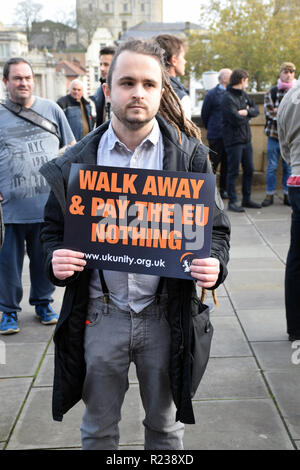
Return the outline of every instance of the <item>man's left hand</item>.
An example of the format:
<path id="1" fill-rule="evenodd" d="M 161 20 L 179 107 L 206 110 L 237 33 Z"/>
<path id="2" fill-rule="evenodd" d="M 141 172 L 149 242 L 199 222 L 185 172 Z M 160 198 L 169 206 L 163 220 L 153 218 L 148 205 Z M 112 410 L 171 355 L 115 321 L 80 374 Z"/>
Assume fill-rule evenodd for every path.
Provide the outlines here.
<path id="1" fill-rule="evenodd" d="M 191 274 L 197 281 L 197 286 L 205 288 L 209 288 L 213 287 L 216 283 L 220 272 L 220 263 L 218 259 L 210 257 L 211 258 L 198 259 L 194 259 L 191 264 L 190 269 Z"/>

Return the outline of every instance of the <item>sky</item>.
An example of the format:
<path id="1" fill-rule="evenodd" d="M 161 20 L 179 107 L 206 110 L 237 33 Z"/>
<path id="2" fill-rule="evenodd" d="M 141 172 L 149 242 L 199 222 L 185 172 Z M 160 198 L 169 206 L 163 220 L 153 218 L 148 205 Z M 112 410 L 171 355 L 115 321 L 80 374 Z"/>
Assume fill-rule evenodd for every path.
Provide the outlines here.
<path id="1" fill-rule="evenodd" d="M 164 4 L 163 11 L 163 21 L 167 22 L 186 21 L 190 21 L 195 23 L 199 23 L 199 8 L 200 0 L 163 0 Z M 58 12 L 68 12 L 73 7 L 75 10 L 76 0 L 34 0 L 35 3 L 43 4 L 42 17 L 41 19 L 50 19 L 54 21 L 60 20 Z M 17 20 L 14 16 L 14 9 L 20 0 L 0 0 L 0 21 L 5 24 L 12 24 Z"/>

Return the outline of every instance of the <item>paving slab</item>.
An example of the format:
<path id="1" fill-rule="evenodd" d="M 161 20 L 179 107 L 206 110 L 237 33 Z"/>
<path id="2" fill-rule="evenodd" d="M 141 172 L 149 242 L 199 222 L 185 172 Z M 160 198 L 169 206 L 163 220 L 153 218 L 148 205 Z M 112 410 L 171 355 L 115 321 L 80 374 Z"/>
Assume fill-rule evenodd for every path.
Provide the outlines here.
<path id="1" fill-rule="evenodd" d="M 12 437 L 6 450 L 51 449 L 81 448 L 80 429 L 82 417 L 84 410 L 84 404 L 80 402 L 76 405 L 65 415 L 62 422 L 53 421 L 51 413 L 51 404 L 52 392 L 51 388 L 33 388 L 20 416 Z M 122 415 L 122 421 L 120 425 L 120 445 L 130 445 L 143 444 L 143 411 L 139 395 L 138 386 L 132 384 L 125 397 Z"/>
<path id="2" fill-rule="evenodd" d="M 227 317 L 218 316 L 211 319 L 214 330 L 213 338 L 211 348 L 211 357 L 243 356 L 251 356 L 252 354 L 248 344 L 237 320 L 236 317 L 227 316 Z"/>
<path id="3" fill-rule="evenodd" d="M 18 414 L 23 404 L 32 382 L 31 378 L 17 378 L 12 379 L 0 379 L 0 401 L 1 405 L 0 408 L 1 412 L 0 427 L 0 441 L 6 441 L 8 438 Z"/>
<path id="4" fill-rule="evenodd" d="M 80 447 L 80 426 L 83 409 L 83 405 L 81 402 L 72 408 L 64 417 L 63 422 L 56 422 L 52 420 L 51 409 L 52 390 L 49 388 L 34 388 L 31 391 L 14 430 L 13 435 L 8 444 L 7 449 L 12 450 L 42 449 L 70 447 Z"/>
<path id="5" fill-rule="evenodd" d="M 196 450 L 292 450 L 294 449 L 284 425 L 281 420 L 271 399 L 260 399 L 252 400 L 228 400 L 198 401 L 194 403 L 196 425 L 186 427 L 184 442 L 185 442 L 185 449 Z"/>
<path id="6" fill-rule="evenodd" d="M 232 246 L 236 247 L 243 246 L 261 246 L 259 247 L 265 246 L 265 243 L 253 225 L 246 226 L 234 225 L 231 231 L 231 242 Z"/>
<path id="7" fill-rule="evenodd" d="M 252 342 L 251 344 L 258 362 L 263 371 L 284 370 L 290 369 L 294 371 L 295 374 L 300 374 L 300 340 L 298 345 L 296 344 L 292 347 L 293 343 L 287 341 L 272 341 Z M 293 354 L 294 356 L 294 363 L 293 363 Z"/>
<path id="8" fill-rule="evenodd" d="M 210 314 L 211 315 L 211 319 L 213 322 L 213 319 L 217 316 L 234 316 L 235 314 L 234 310 L 229 298 L 227 297 L 221 297 L 217 295 L 218 302 L 218 306 L 214 306 L 214 308 Z M 212 299 L 210 303 L 213 303 Z"/>
<path id="9" fill-rule="evenodd" d="M 256 228 L 260 231 L 267 243 L 272 244 L 286 244 L 290 237 L 290 227 L 289 223 L 283 223 L 283 220 L 279 219 L 277 220 L 264 220 L 256 221 Z"/>
<path id="10" fill-rule="evenodd" d="M 194 400 L 207 399 L 216 399 L 259 398 L 266 398 L 270 396 L 262 377 L 261 372 L 256 363 L 255 359 L 251 357 L 244 357 L 216 358 L 212 357 L 209 361 L 206 371 L 203 377 L 198 390 L 194 396 Z"/>
<path id="11" fill-rule="evenodd" d="M 272 309 L 267 309 L 258 307 L 256 310 L 247 310 L 239 309 L 237 314 L 249 341 L 268 341 L 287 340 L 286 325 L 284 310 L 276 308 Z"/>
<path id="12" fill-rule="evenodd" d="M 279 407 L 289 429 L 292 437 L 295 439 L 300 439 L 300 392 L 299 394 L 300 386 L 300 369 L 298 365 L 298 370 L 297 372 L 291 369 L 275 371 L 266 371 L 265 375 L 271 390 Z"/>
<path id="13" fill-rule="evenodd" d="M 226 286 L 230 297 L 236 310 L 245 309 L 258 308 L 262 309 L 281 308 L 284 310 L 284 297 L 283 293 L 284 277 L 284 270 L 272 269 L 256 271 L 251 270 L 247 271 L 232 271 L 229 278 L 226 281 Z"/>
<path id="14" fill-rule="evenodd" d="M 43 343 L 20 343 L 6 344 L 5 342 L 6 356 L 6 364 L 0 364 L 0 377 L 34 376 L 41 360 L 47 344 Z"/>

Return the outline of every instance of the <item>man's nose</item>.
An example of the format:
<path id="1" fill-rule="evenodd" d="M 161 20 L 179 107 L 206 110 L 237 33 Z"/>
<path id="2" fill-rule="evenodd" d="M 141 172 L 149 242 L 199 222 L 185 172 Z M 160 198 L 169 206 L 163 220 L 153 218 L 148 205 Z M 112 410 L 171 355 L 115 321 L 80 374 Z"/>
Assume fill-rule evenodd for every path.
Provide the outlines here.
<path id="1" fill-rule="evenodd" d="M 144 97 L 144 87 L 141 85 L 137 84 L 133 89 L 133 97 L 137 99 L 143 99 Z"/>

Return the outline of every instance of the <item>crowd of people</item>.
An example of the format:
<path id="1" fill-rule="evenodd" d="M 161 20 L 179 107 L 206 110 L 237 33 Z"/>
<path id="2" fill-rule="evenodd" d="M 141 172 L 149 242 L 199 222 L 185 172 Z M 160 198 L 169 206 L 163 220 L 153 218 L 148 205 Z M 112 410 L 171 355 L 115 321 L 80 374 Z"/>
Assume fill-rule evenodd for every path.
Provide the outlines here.
<path id="1" fill-rule="evenodd" d="M 267 193 L 262 205 L 250 199 L 254 165 L 249 121 L 258 114 L 258 107 L 246 92 L 249 75 L 244 69 L 222 69 L 219 73 L 219 84 L 207 93 L 202 107 L 202 120 L 206 129 L 209 148 L 202 144 L 199 128 L 191 121 L 191 103 L 188 91 L 179 80 L 185 73 L 185 42 L 167 33 L 148 41 L 130 40 L 117 47 L 107 47 L 100 50 L 100 86 L 91 98 L 97 113 L 94 117 L 90 101 L 83 96 L 83 84 L 78 80 L 72 81 L 67 95 L 54 102 L 34 96 L 34 72 L 30 63 L 22 58 L 12 58 L 4 66 L 2 77 L 9 97 L 0 104 L 0 197 L 4 222 L 1 226 L 0 287 L 1 334 L 13 334 L 21 331 L 18 314 L 23 293 L 22 274 L 25 249 L 29 258 L 30 280 L 30 302 L 43 325 L 55 324 L 55 368 L 53 392 L 53 418 L 58 420 L 82 398 L 86 406 L 81 427 L 82 449 L 118 449 L 121 409 L 128 386 L 128 370 L 131 362 L 135 363 L 145 415 L 145 449 L 183 449 L 184 423 L 194 423 L 191 398 L 192 380 L 199 384 L 200 372 L 191 361 L 198 338 L 192 319 L 196 314 L 203 318 L 209 309 L 196 293 L 196 287 L 214 290 L 226 279 L 230 242 L 230 224 L 222 199 L 228 199 L 228 210 L 239 212 L 273 204 L 279 154 L 279 139 L 282 143 L 282 156 L 286 163 L 283 183 L 284 203 L 293 206 L 292 234 L 286 274 L 286 301 L 288 333 L 291 340 L 300 338 L 300 325 L 296 299 L 299 259 L 297 242 L 300 223 L 299 174 L 297 113 L 298 87 L 281 99 L 294 84 L 295 66 L 287 62 L 281 65 L 278 84 L 265 97 L 268 143 Z M 76 163 L 155 170 L 216 173 L 220 164 L 219 192 L 215 194 L 210 256 L 203 259 L 195 256 L 190 265 L 190 279 L 161 278 L 153 275 L 94 269 L 87 269 L 84 253 L 64 247 L 66 193 L 72 163 Z M 51 307 L 54 285 L 66 287 L 59 316 Z M 242 164 L 242 202 L 238 205 L 235 185 Z M 201 331 L 202 336 L 209 332 L 206 322 Z M 276 134 L 277 112 L 280 128 Z"/>

